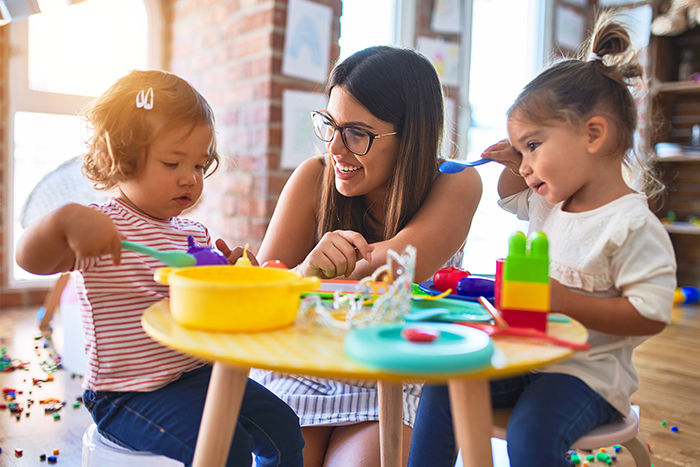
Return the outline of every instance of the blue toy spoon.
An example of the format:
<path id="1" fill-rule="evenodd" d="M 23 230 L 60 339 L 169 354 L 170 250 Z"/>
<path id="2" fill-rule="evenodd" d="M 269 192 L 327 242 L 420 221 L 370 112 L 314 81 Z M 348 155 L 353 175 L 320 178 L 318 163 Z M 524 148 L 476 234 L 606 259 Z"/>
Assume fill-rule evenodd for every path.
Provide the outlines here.
<path id="1" fill-rule="evenodd" d="M 462 171 L 467 167 L 472 167 L 482 165 L 492 161 L 494 159 L 482 158 L 473 162 L 469 162 L 458 160 L 448 160 L 442 163 L 439 167 L 439 171 L 446 174 L 451 174 L 458 173 Z"/>

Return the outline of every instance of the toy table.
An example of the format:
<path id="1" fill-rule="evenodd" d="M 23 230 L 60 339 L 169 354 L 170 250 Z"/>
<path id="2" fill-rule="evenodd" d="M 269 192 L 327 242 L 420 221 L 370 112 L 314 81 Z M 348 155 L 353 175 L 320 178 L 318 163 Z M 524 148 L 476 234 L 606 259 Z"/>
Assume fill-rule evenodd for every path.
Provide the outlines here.
<path id="1" fill-rule="evenodd" d="M 416 380 L 416 375 L 387 374 L 350 360 L 343 351 L 343 338 L 333 334 L 294 326 L 275 331 L 255 333 L 221 333 L 188 329 L 179 325 L 171 318 L 168 299 L 147 308 L 142 318 L 142 324 L 147 334 L 160 343 L 188 354 L 213 361 L 213 369 L 193 462 L 194 467 L 224 466 L 235 427 L 248 373 L 251 367 L 322 377 L 378 380 L 381 462 L 382 467 L 399 467 L 401 460 L 402 380 Z M 537 340 L 501 335 L 494 337 L 495 348 L 491 368 L 420 377 L 430 382 L 448 382 L 457 444 L 462 449 L 464 467 L 481 467 L 493 464 L 490 441 L 492 420 L 489 380 L 512 376 L 571 356 L 576 350 Z M 585 343 L 588 337 L 586 329 L 577 321 L 549 322 L 548 333 L 571 342 Z"/>

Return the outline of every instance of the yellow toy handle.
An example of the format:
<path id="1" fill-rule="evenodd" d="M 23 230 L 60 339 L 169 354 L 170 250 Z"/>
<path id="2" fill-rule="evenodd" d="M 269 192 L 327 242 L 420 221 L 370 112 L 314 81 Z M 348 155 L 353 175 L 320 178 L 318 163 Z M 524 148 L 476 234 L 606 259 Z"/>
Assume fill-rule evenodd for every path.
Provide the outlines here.
<path id="1" fill-rule="evenodd" d="M 162 284 L 169 285 L 168 278 L 168 277 L 173 270 L 178 268 L 157 268 L 154 274 L 154 280 L 159 283 Z"/>

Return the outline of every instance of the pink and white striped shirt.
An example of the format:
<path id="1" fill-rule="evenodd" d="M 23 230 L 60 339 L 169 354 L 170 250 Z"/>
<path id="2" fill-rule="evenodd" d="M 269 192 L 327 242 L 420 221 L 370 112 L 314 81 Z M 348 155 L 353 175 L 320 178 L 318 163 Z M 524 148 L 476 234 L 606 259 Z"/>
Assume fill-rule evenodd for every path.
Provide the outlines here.
<path id="1" fill-rule="evenodd" d="M 169 297 L 169 286 L 156 283 L 153 278 L 154 270 L 165 265 L 150 256 L 123 250 L 120 266 L 113 266 L 110 255 L 78 261 L 73 268 L 81 274 L 74 274 L 80 303 L 88 366 L 82 387 L 95 391 L 151 391 L 161 388 L 184 373 L 205 364 L 202 360 L 197 359 L 168 348 L 151 339 L 141 327 L 141 316 L 147 307 Z M 118 229 L 128 240 L 163 251 L 186 251 L 188 234 L 202 245 L 211 246 L 211 239 L 207 228 L 198 222 L 177 217 L 164 221 L 144 215 L 119 200 L 112 198 L 106 204 L 89 206 L 110 216 Z"/>

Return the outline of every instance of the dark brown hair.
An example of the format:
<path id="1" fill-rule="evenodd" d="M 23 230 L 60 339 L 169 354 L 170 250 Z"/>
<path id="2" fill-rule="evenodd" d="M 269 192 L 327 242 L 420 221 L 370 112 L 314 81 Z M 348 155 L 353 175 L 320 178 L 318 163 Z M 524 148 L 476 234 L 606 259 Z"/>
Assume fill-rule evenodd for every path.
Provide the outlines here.
<path id="1" fill-rule="evenodd" d="M 631 49 L 631 41 L 627 28 L 615 20 L 615 12 L 599 14 L 593 33 L 582 48 L 580 59 L 565 59 L 555 63 L 532 80 L 521 92 L 507 113 L 509 117 L 515 112 L 536 125 L 556 121 L 578 126 L 594 115 L 603 115 L 615 130 L 616 139 L 615 154 L 623 153 L 623 164 L 631 173 L 638 187 L 650 197 L 658 194 L 663 188 L 651 169 L 650 157 L 636 153 L 634 146 L 634 137 L 638 120 L 637 106 L 629 87 L 635 81 L 641 82 L 644 74 L 635 51 Z"/>
<path id="2" fill-rule="evenodd" d="M 130 179 L 137 175 L 143 168 L 150 146 L 157 137 L 176 128 L 188 127 L 192 129 L 199 125 L 206 125 L 211 129 L 212 139 L 209 149 L 209 159 L 207 169 L 215 162 L 214 168 L 208 174 L 214 173 L 219 164 L 220 158 L 216 148 L 214 113 L 207 101 L 185 80 L 171 73 L 158 70 L 141 71 L 134 70 L 118 80 L 91 104 L 85 112 L 85 117 L 93 132 L 87 153 L 83 158 L 83 171 L 98 189 L 108 190 L 115 187 L 118 182 Z M 152 109 L 137 106 L 137 97 L 141 92 L 145 93 L 152 89 Z"/>
<path id="3" fill-rule="evenodd" d="M 326 232 L 341 229 L 358 231 L 370 242 L 393 238 L 410 220 L 420 207 L 430 190 L 437 174 L 444 123 L 444 103 L 441 83 L 434 67 L 424 56 L 413 50 L 387 46 L 376 46 L 359 51 L 338 64 L 332 71 L 327 88 L 328 96 L 337 85 L 349 93 L 374 116 L 393 125 L 399 139 L 398 157 L 395 168 L 389 180 L 385 201 L 385 219 L 372 219 L 377 223 L 384 226 L 383 232 L 374 232 L 369 228 L 366 217 L 371 214 L 362 196 L 346 198 L 336 190 L 333 166 L 326 163 L 318 220 L 317 233 L 318 239 Z"/>

